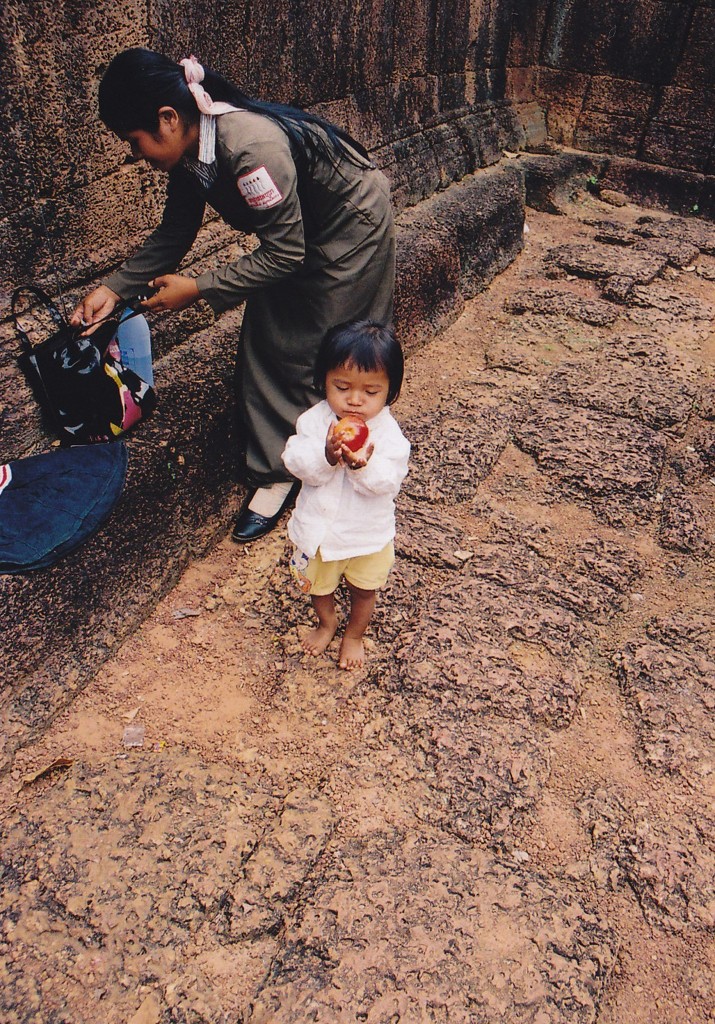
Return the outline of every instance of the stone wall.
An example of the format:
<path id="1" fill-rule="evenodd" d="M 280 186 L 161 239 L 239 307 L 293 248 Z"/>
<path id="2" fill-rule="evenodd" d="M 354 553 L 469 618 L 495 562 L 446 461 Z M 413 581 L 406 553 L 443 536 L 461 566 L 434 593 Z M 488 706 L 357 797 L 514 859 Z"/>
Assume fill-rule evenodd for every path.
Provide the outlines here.
<path id="1" fill-rule="evenodd" d="M 559 144 L 596 153 L 607 153 L 699 174 L 712 174 L 715 170 L 715 4 L 708 0 L 554 0 L 515 0 L 513 29 L 509 59 L 509 93 L 520 108 L 525 126 L 538 143 L 547 136 Z"/>

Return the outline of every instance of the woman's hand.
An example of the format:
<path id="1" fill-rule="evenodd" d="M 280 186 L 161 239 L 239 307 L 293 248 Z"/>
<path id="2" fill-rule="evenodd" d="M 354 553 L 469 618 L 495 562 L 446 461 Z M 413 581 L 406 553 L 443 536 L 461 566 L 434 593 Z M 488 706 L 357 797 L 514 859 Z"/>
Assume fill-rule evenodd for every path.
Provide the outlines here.
<path id="1" fill-rule="evenodd" d="M 141 308 L 150 311 L 164 311 L 168 310 L 177 311 L 184 309 L 196 302 L 201 297 L 194 279 L 182 275 L 170 274 L 157 277 L 148 283 L 157 290 L 156 294 L 141 303 Z"/>
<path id="2" fill-rule="evenodd" d="M 70 321 L 71 325 L 76 326 L 92 325 L 110 314 L 121 297 L 103 284 L 84 297 L 77 306 L 71 316 Z"/>

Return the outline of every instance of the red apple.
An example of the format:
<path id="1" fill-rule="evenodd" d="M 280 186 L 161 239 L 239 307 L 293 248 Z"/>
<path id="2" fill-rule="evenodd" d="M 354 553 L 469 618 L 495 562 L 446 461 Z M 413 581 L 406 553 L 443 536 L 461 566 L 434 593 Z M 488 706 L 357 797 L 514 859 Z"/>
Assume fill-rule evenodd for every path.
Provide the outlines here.
<path id="1" fill-rule="evenodd" d="M 334 429 L 334 435 L 353 452 L 359 451 L 366 444 L 369 434 L 368 429 L 363 419 L 356 415 L 348 414 L 337 422 Z"/>

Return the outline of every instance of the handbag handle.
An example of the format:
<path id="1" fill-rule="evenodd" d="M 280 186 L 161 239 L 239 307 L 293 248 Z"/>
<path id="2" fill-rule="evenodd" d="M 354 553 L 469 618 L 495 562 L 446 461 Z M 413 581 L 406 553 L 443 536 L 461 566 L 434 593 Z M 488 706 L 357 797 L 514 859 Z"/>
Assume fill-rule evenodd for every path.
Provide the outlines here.
<path id="1" fill-rule="evenodd" d="M 33 285 L 24 285 L 18 287 L 13 291 L 11 299 L 11 313 L 15 329 L 19 337 L 22 349 L 26 352 L 32 352 L 33 346 L 28 335 L 22 328 L 18 322 L 17 306 L 20 296 L 23 292 L 33 294 L 47 310 L 58 329 L 75 331 L 79 337 L 89 324 L 76 328 L 69 325 L 56 305 L 43 289 Z M 136 309 L 136 304 L 143 301 L 157 291 L 148 286 L 143 292 L 126 299 L 120 299 L 111 312 L 90 326 L 93 327 L 119 316 L 127 309 L 132 309 L 131 314 L 125 318 L 125 322 L 130 319 L 144 312 L 140 307 Z"/>
<path id="2" fill-rule="evenodd" d="M 13 292 L 11 299 L 11 313 L 14 325 L 24 351 L 31 351 L 33 347 L 27 334 L 19 325 L 17 317 L 17 306 L 20 296 L 24 291 L 33 294 L 48 311 L 58 330 L 67 327 L 63 316 L 51 298 L 40 287 L 29 285 L 18 286 Z"/>

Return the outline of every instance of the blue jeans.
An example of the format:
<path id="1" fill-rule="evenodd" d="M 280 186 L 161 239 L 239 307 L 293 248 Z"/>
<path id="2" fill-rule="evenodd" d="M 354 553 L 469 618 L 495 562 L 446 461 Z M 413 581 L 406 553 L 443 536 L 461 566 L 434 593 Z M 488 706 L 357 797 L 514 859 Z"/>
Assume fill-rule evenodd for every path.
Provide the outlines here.
<path id="1" fill-rule="evenodd" d="M 112 511 L 123 491 L 128 459 L 126 445 L 122 442 L 69 447 L 14 461 L 0 467 L 0 573 L 20 573 L 48 567 L 91 536 Z"/>

